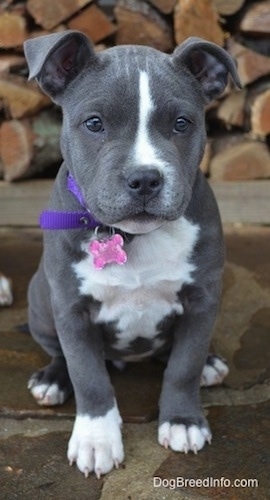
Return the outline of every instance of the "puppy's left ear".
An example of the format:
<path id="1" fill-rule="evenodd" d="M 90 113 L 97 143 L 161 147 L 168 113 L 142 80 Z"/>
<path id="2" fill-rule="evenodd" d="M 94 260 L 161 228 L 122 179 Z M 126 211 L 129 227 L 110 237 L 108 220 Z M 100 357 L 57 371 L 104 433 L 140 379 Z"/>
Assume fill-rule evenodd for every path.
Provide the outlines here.
<path id="1" fill-rule="evenodd" d="M 207 103 L 221 95 L 227 84 L 229 73 L 236 87 L 241 88 L 241 85 L 235 63 L 229 54 L 222 48 L 215 44 L 196 37 L 189 37 L 186 41 L 176 48 L 172 55 L 172 59 L 175 65 L 184 65 L 195 77 L 200 84 L 204 93 L 205 97 Z"/>

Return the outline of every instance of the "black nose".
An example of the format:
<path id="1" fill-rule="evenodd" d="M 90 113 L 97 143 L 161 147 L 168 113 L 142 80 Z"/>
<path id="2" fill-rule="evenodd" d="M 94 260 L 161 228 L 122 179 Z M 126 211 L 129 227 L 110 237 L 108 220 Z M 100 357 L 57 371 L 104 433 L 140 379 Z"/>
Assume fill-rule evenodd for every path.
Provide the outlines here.
<path id="1" fill-rule="evenodd" d="M 157 169 L 137 169 L 129 176 L 127 180 L 127 184 L 131 194 L 136 197 L 144 196 L 145 198 L 149 199 L 157 195 L 160 191 L 163 183 L 163 179 L 160 173 Z"/>

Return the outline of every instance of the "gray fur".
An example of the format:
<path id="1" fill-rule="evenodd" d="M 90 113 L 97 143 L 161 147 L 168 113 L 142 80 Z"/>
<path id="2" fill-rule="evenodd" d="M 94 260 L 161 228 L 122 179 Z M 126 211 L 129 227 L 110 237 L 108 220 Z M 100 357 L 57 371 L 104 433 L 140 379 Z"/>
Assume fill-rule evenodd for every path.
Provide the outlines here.
<path id="1" fill-rule="evenodd" d="M 88 208 L 94 217 L 106 226 L 121 228 L 123 221 L 137 221 L 144 234 L 145 222 L 150 221 L 166 226 L 183 218 L 200 229 L 189 262 L 193 265 L 192 282 L 181 285 L 176 299 L 183 307 L 183 315 L 172 311 L 157 326 L 156 334 L 167 353 L 170 346 L 171 352 L 165 373 L 160 402 L 160 423 L 187 423 L 209 428 L 200 409 L 199 387 L 202 370 L 207 357 L 210 339 L 219 304 L 224 256 L 222 232 L 218 209 L 209 185 L 198 168 L 203 154 L 206 139 L 204 105 L 224 91 L 229 73 L 236 85 L 240 86 L 234 63 L 223 49 L 203 40 L 191 38 L 175 50 L 171 56 L 150 48 L 137 46 L 121 46 L 96 54 L 85 36 L 77 32 L 70 31 L 29 40 L 25 44 L 25 51 L 30 70 L 30 78 L 35 77 L 42 88 L 63 110 L 63 125 L 61 144 L 64 161 L 54 185 L 49 205 L 50 209 L 73 211 L 82 209 L 78 202 L 66 187 L 67 171 L 73 175 L 81 189 Z M 117 336 L 117 323 L 101 324 L 95 321 L 103 305 L 92 297 L 79 295 L 80 282 L 71 267 L 86 257 L 81 245 L 92 238 L 92 231 L 78 230 L 47 231 L 44 235 L 44 254 L 39 268 L 31 282 L 29 290 L 29 321 L 32 335 L 53 358 L 65 357 L 76 400 L 78 414 L 93 417 L 105 415 L 114 405 L 114 393 L 105 366 L 104 351 L 111 359 L 118 359 L 153 348 L 155 339 L 134 339 L 123 353 L 114 346 Z M 139 74 L 142 70 L 147 73 L 155 107 L 149 128 L 151 144 L 157 145 L 165 173 L 159 192 L 148 197 L 135 196 L 128 184 L 133 172 L 142 167 L 134 162 L 132 150 L 138 125 Z M 97 133 L 89 132 L 84 124 L 91 114 L 101 116 L 105 129 Z M 184 134 L 173 133 L 173 123 L 179 115 L 188 116 L 191 124 Z M 138 235 L 126 235 L 125 245 L 127 252 Z M 162 356 L 161 346 L 152 354 Z M 160 255 L 160 267 L 168 256 Z"/>

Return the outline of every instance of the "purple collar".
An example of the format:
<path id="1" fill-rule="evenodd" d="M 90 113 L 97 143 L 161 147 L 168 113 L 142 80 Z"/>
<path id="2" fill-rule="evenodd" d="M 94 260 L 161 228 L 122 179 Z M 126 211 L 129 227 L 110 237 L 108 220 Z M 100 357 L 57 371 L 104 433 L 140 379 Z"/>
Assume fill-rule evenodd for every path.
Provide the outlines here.
<path id="1" fill-rule="evenodd" d="M 80 189 L 74 178 L 71 174 L 68 174 L 67 181 L 67 187 L 70 192 L 74 195 L 81 205 L 85 210 L 78 212 L 58 211 L 44 210 L 40 215 L 39 221 L 41 229 L 49 230 L 72 229 L 94 229 L 102 224 L 95 219 L 91 214 L 91 213 L 86 210 L 85 205 L 86 205 L 82 194 Z"/>

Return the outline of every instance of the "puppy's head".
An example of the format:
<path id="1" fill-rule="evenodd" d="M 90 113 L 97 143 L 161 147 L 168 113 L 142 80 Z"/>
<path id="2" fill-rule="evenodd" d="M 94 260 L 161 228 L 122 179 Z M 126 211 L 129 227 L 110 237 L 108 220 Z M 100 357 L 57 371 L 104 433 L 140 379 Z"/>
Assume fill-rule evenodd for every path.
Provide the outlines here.
<path id="1" fill-rule="evenodd" d="M 140 46 L 119 46 L 96 54 L 89 40 L 81 32 L 69 31 L 37 38 L 25 42 L 25 52 L 30 70 L 29 78 L 36 78 L 41 87 L 63 110 L 63 127 L 61 141 L 62 153 L 68 169 L 75 178 L 81 189 L 88 208 L 94 217 L 107 225 L 116 227 L 131 233 L 139 233 L 151 231 L 167 221 L 174 220 L 184 214 L 190 200 L 197 170 L 202 157 L 206 138 L 204 110 L 205 105 L 224 91 L 229 73 L 235 84 L 240 86 L 234 62 L 224 50 L 216 45 L 197 38 L 191 38 L 177 48 L 171 56 L 151 48 Z"/>

